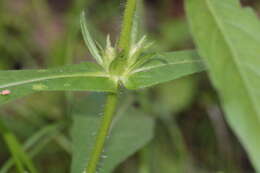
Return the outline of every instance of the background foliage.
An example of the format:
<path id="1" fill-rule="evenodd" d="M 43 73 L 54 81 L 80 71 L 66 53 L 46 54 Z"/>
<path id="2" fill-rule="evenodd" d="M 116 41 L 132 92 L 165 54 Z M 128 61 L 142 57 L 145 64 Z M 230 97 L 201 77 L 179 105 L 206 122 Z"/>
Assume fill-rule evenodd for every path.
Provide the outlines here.
<path id="1" fill-rule="evenodd" d="M 224 172 L 247 173 L 254 172 L 243 147 L 227 125 L 216 94 L 209 81 L 206 74 L 200 74 L 187 77 L 145 90 L 141 90 L 137 93 L 124 93 L 124 97 L 131 101 L 134 111 L 139 111 L 150 116 L 156 117 L 156 126 L 153 140 L 140 151 L 133 155 L 118 167 L 115 172 L 122 173 L 138 172 L 142 173 L 175 172 Z M 88 9 L 88 18 L 92 28 L 90 28 L 96 39 L 103 43 L 106 34 L 111 32 L 111 37 L 114 41 L 120 28 L 120 21 L 123 8 L 121 0 L 67 0 L 61 1 L 33 0 L 29 1 L 21 0 L 1 0 L 0 5 L 0 50 L 1 54 L 0 65 L 0 70 L 13 69 L 30 69 L 56 67 L 67 64 L 83 62 L 87 60 L 91 60 L 79 31 L 79 14 L 84 9 Z M 77 106 L 79 110 L 92 105 L 92 100 L 84 97 L 89 97 L 89 93 L 81 92 L 74 93 L 54 92 L 48 93 L 42 92 L 18 100 L 1 107 L 0 118 L 9 130 L 1 131 L 4 138 L 0 138 L 0 173 L 8 172 L 14 172 L 11 158 L 3 139 L 8 138 L 10 133 L 16 135 L 39 169 L 49 173 L 65 173 L 70 171 L 71 153 L 72 153 L 70 128 L 72 124 L 72 107 Z M 147 0 L 140 17 L 144 17 L 143 30 L 147 31 L 149 39 L 155 42 L 154 50 L 167 51 L 189 49 L 194 47 L 184 13 L 183 0 Z M 253 7 L 258 14 L 260 10 L 260 3 L 256 0 L 243 0 L 243 5 Z M 76 104 L 82 100 L 86 100 L 85 105 Z"/>

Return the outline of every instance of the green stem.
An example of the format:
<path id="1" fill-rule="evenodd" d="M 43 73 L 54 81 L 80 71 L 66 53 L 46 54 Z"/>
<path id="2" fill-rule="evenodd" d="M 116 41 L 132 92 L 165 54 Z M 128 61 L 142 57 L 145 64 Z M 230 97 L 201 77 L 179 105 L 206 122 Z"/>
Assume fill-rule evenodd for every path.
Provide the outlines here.
<path id="1" fill-rule="evenodd" d="M 123 20 L 122 29 L 119 40 L 119 48 L 123 50 L 124 50 L 127 54 L 130 48 L 131 40 L 132 29 L 133 25 L 133 21 L 136 9 L 137 0 L 127 0 L 126 6 L 124 14 L 124 16 Z"/>
<path id="2" fill-rule="evenodd" d="M 118 93 L 108 93 L 106 102 L 105 107 L 103 118 L 100 129 L 99 129 L 94 147 L 94 148 L 91 154 L 90 159 L 88 162 L 86 170 L 86 173 L 96 173 L 96 168 L 103 150 L 107 135 L 108 135 L 113 117 L 113 115 L 114 115 L 118 99 L 117 94 Z"/>

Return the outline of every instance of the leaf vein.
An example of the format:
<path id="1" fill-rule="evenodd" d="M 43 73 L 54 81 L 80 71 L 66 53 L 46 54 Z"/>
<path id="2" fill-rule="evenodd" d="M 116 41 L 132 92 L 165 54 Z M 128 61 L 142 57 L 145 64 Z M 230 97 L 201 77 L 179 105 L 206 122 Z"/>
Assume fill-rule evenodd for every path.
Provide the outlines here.
<path id="1" fill-rule="evenodd" d="M 82 74 L 72 74 L 64 75 L 60 75 L 45 77 L 31 79 L 17 82 L 9 83 L 4 85 L 0 85 L 0 89 L 16 86 L 20 85 L 24 85 L 25 84 L 37 82 L 46 80 L 62 78 L 66 78 L 79 77 L 108 77 L 108 75 L 102 74 L 104 75 L 99 74 L 101 75 L 93 74 L 84 74 L 80 73 Z"/>
<path id="2" fill-rule="evenodd" d="M 184 64 L 188 64 L 203 62 L 200 60 L 195 60 L 189 61 L 186 60 L 177 62 L 169 63 L 164 63 L 157 65 L 146 67 L 140 68 L 135 70 L 130 73 L 131 74 L 137 73 L 139 72 L 143 72 L 151 70 L 155 68 L 164 67 L 162 66 L 173 65 Z"/>

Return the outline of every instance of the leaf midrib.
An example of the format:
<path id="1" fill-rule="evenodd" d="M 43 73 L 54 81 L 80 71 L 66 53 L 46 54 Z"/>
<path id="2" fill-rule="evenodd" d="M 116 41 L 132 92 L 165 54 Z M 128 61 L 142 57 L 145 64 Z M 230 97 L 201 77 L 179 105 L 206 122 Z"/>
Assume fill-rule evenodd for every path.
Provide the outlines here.
<path id="1" fill-rule="evenodd" d="M 224 40 L 225 40 L 227 45 L 230 49 L 231 57 L 233 59 L 235 67 L 240 75 L 239 76 L 239 77 L 244 85 L 245 89 L 244 89 L 245 91 L 251 99 L 247 99 L 252 103 L 253 110 L 256 114 L 256 115 L 259 115 L 258 109 L 257 108 L 256 101 L 251 92 L 251 90 L 249 86 L 247 84 L 248 81 L 246 79 L 243 72 L 240 70 L 239 65 L 237 58 L 238 54 L 237 56 L 235 49 L 230 42 L 230 41 L 226 35 L 224 31 L 226 30 L 223 27 L 222 29 L 221 19 L 220 21 L 215 13 L 214 9 L 211 4 L 210 0 L 205 0 L 207 5 L 208 5 L 208 9 L 211 13 L 214 20 L 215 20 L 216 26 L 217 24 L 219 31 L 220 29 L 220 34 L 223 35 Z M 259 117 L 257 116 L 258 118 L 259 120 Z"/>
<path id="2" fill-rule="evenodd" d="M 135 70 L 130 73 L 132 75 L 139 72 L 143 72 L 151 70 L 157 68 L 169 65 L 185 64 L 189 64 L 188 63 L 190 64 L 198 62 L 203 62 L 200 60 L 195 60 L 187 61 L 189 60 L 184 60 L 182 61 L 170 63 L 167 63 L 163 64 L 165 63 L 158 65 L 157 65 L 146 67 L 140 68 Z"/>
<path id="3" fill-rule="evenodd" d="M 4 85 L 0 85 L 0 89 L 16 86 L 21 85 L 37 82 L 46 80 L 55 79 L 64 78 L 81 77 L 108 77 L 108 75 L 104 74 L 96 74 L 92 73 L 94 74 L 88 73 L 81 73 L 77 74 L 57 75 L 45 77 L 35 78 L 27 80 L 20 81 L 6 84 Z"/>

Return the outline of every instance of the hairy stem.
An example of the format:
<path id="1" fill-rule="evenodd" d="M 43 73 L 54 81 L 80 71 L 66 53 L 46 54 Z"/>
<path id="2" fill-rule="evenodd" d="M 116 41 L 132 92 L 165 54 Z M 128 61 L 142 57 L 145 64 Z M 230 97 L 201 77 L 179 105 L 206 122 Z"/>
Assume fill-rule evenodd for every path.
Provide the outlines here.
<path id="1" fill-rule="evenodd" d="M 86 173 L 96 173 L 97 165 L 99 161 L 102 154 L 106 139 L 107 135 L 108 135 L 111 124 L 116 107 L 118 98 L 117 93 L 109 93 L 107 97 L 103 118 L 100 129 L 99 129 L 95 144 L 86 168 Z M 135 15 L 136 7 L 136 1 L 138 0 L 127 0 L 122 27 L 122 29 L 119 40 L 118 47 L 127 54 L 130 48 L 132 31 L 134 15 Z"/>
<path id="2" fill-rule="evenodd" d="M 88 162 L 86 170 L 86 173 L 96 173 L 97 165 L 102 154 L 103 150 L 107 135 L 108 135 L 113 117 L 116 107 L 118 99 L 117 93 L 108 93 L 106 102 L 105 107 L 103 118 L 100 129 L 99 129 L 94 147 L 94 148 L 90 157 L 90 159 Z"/>
<path id="3" fill-rule="evenodd" d="M 121 49 L 127 53 L 129 50 L 131 42 L 131 38 L 133 23 L 133 21 L 136 9 L 137 0 L 127 0 L 126 6 L 125 9 L 123 21 L 121 35 L 120 33 L 119 45 L 118 45 L 120 49 Z"/>

